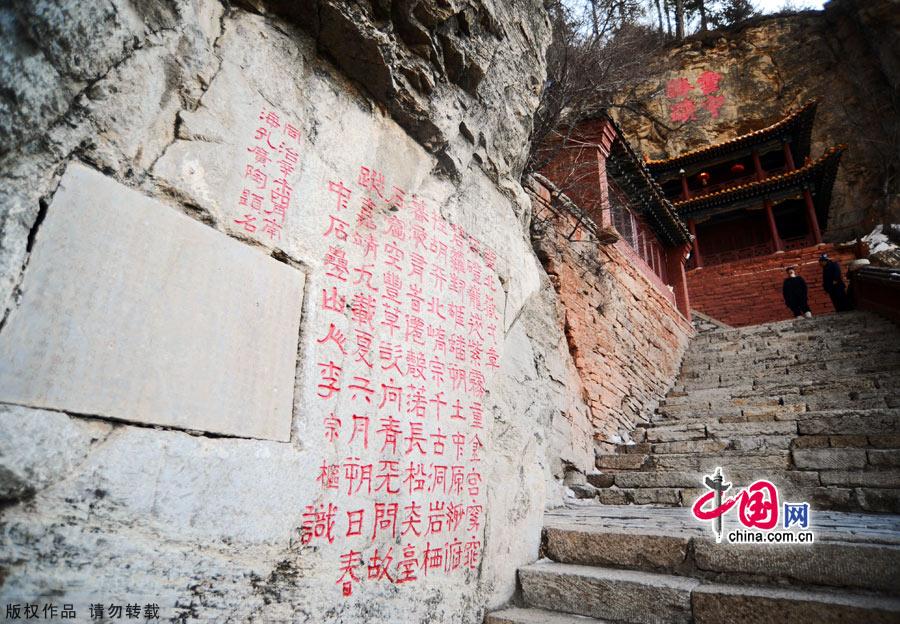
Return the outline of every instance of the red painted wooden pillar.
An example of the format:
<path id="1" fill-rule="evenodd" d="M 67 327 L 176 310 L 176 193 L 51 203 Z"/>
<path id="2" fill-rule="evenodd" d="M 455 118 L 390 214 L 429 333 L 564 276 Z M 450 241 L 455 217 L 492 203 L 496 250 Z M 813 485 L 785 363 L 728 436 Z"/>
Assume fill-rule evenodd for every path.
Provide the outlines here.
<path id="1" fill-rule="evenodd" d="M 754 149 L 752 151 L 752 157 L 756 174 L 757 180 L 761 181 L 765 179 L 765 172 L 762 167 L 760 158 L 758 150 Z"/>
<path id="2" fill-rule="evenodd" d="M 600 217 L 601 222 L 599 225 L 603 228 L 607 228 L 612 226 L 612 218 L 606 167 L 606 155 L 601 148 L 596 151 L 598 179 L 598 189 L 601 208 Z"/>
<path id="3" fill-rule="evenodd" d="M 667 271 L 675 297 L 677 308 L 688 321 L 692 319 L 691 312 L 690 303 L 685 272 L 685 258 L 689 249 L 687 245 L 682 246 L 672 247 L 666 248 Z"/>
<path id="4" fill-rule="evenodd" d="M 702 268 L 702 259 L 700 254 L 698 238 L 696 232 L 696 225 L 694 219 L 689 219 L 688 224 L 689 230 L 693 238 L 692 244 L 694 261 L 695 268 Z"/>
<path id="5" fill-rule="evenodd" d="M 795 165 L 789 141 L 785 141 L 781 144 L 783 145 L 784 156 L 787 170 L 791 171 L 795 169 Z"/>
<path id="6" fill-rule="evenodd" d="M 807 218 L 810 232 L 813 234 L 815 244 L 820 244 L 823 242 L 817 219 L 815 208 L 812 196 L 809 190 L 804 188 L 803 191 L 803 196 L 805 201 Z"/>
<path id="7" fill-rule="evenodd" d="M 682 193 L 682 199 L 686 200 L 690 199 L 690 192 L 689 190 L 685 172 L 682 168 L 679 172 L 681 181 Z"/>
<path id="8" fill-rule="evenodd" d="M 774 217 L 772 204 L 770 200 L 765 200 L 764 205 L 767 219 L 770 231 L 776 252 L 781 252 L 784 250 L 782 241 L 779 235 Z"/>

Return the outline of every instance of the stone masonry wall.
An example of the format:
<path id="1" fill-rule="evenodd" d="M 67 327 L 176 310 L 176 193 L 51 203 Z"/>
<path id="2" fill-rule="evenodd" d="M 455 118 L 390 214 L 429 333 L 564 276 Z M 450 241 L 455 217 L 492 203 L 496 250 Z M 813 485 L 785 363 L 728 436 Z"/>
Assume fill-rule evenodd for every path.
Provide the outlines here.
<path id="1" fill-rule="evenodd" d="M 549 193 L 535 182 L 533 195 L 535 218 L 531 238 L 561 302 L 561 322 L 577 369 L 582 381 L 595 437 L 600 443 L 627 440 L 636 423 L 647 421 L 677 376 L 683 355 L 693 332 L 690 322 L 676 309 L 672 293 L 623 241 L 601 246 L 583 227 L 576 227 L 576 220 L 563 212 L 549 209 Z"/>
<path id="2" fill-rule="evenodd" d="M 398 18 L 378 3 L 178 2 L 6 2 L 0 17 L 0 174 L 0 603 L 71 605 L 84 620 L 90 603 L 159 605 L 162 620 L 474 624 L 515 592 L 515 568 L 537 558 L 544 507 L 560 500 L 565 467 L 590 471 L 594 458 L 586 394 L 558 322 L 558 301 L 532 249 L 529 233 L 531 204 L 518 182 L 550 28 L 540 2 L 419 3 Z M 635 344 L 652 361 L 665 342 Z"/>
<path id="3" fill-rule="evenodd" d="M 784 304 L 782 286 L 787 267 L 796 265 L 798 274 L 807 282 L 809 303 L 812 313 L 816 315 L 832 313 L 834 309 L 829 297 L 822 288 L 821 269 L 817 261 L 821 253 L 826 253 L 841 264 L 845 282 L 848 263 L 857 257 L 852 246 L 823 245 L 756 258 L 693 269 L 687 272 L 687 278 L 692 307 L 721 322 L 737 327 L 777 321 L 792 318 L 792 313 Z"/>

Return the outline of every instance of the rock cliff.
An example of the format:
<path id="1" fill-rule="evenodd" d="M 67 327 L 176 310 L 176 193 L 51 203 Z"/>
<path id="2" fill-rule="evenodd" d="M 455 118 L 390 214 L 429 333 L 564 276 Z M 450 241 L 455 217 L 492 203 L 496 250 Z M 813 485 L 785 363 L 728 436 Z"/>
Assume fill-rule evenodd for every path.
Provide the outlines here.
<path id="1" fill-rule="evenodd" d="M 594 458 L 581 388 L 528 235 L 529 201 L 518 181 L 541 78 L 550 25 L 540 2 L 13 1 L 0 8 L 0 596 L 4 604 L 73 605 L 80 619 L 88 618 L 88 604 L 159 604 L 162 618 L 288 622 L 479 622 L 485 609 L 506 602 L 514 591 L 516 565 L 537 558 L 543 508 L 562 494 L 563 465 L 588 470 Z M 380 394 L 397 386 L 384 364 L 418 377 L 433 409 L 459 404 L 466 382 L 474 393 L 454 422 L 433 414 L 426 424 L 397 413 L 421 461 L 420 484 L 402 494 L 392 471 L 386 483 L 350 491 L 340 466 L 365 460 L 368 469 L 400 470 L 380 436 L 395 436 L 393 425 L 378 434 L 377 411 L 367 415 L 332 396 L 339 378 L 319 379 L 322 367 L 368 366 Z M 389 295 L 385 279 L 407 315 L 365 316 L 372 307 L 357 287 Z M 395 535 L 369 552 L 377 530 L 372 511 L 393 507 Z M 468 323 L 491 347 L 469 341 L 451 323 Z M 366 527 L 350 523 L 347 499 L 357 499 Z M 326 298 L 331 286 L 346 289 L 346 308 Z M 437 458 L 457 440 L 457 462 Z"/>

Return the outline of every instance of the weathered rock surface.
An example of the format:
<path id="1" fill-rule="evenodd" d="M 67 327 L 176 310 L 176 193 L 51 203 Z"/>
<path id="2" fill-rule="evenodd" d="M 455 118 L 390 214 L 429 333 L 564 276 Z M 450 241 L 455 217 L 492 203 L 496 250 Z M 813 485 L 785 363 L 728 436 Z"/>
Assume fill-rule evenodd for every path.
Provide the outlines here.
<path id="1" fill-rule="evenodd" d="M 112 427 L 104 422 L 73 420 L 64 414 L 18 406 L 0 404 L 0 431 L 16 433 L 0 437 L 0 500 L 16 500 L 30 497 L 47 487 L 65 478 L 74 471 L 89 453 L 92 445 L 106 438 Z"/>
<path id="2" fill-rule="evenodd" d="M 473 154 L 486 173 L 496 180 L 521 173 L 527 151 L 520 149 L 526 142 L 544 78 L 544 50 L 549 40 L 550 26 L 539 2 L 532 0 L 514 5 L 494 0 L 431 2 L 408 0 L 392 4 L 377 0 L 349 3 L 333 0 L 244 0 L 240 3 L 259 11 L 278 14 L 302 26 L 314 36 L 317 47 L 388 110 L 393 118 L 434 155 L 443 171 L 456 176 L 462 174 Z"/>
<path id="3" fill-rule="evenodd" d="M 559 325 L 557 302 L 532 251 L 527 229 L 530 202 L 518 182 L 550 28 L 541 4 L 418 2 L 412 11 L 383 12 L 384 3 L 319 3 L 311 23 L 309 2 L 285 14 L 288 3 L 140 2 L 117 0 L 106 4 L 13 1 L 0 8 L 0 27 L 6 44 L 0 55 L 0 305 L 0 337 L 5 337 L 29 306 L 28 283 L 59 207 L 54 202 L 64 171 L 87 166 L 97 178 L 139 192 L 164 222 L 173 216 L 219 241 L 185 244 L 183 260 L 212 247 L 237 245 L 257 259 L 303 276 L 301 339 L 282 346 L 297 356 L 287 442 L 185 432 L 193 409 L 182 407 L 178 424 L 151 414 L 142 425 L 128 424 L 121 404 L 95 415 L 81 413 L 66 399 L 53 411 L 5 405 L 0 412 L 0 495 L 6 501 L 0 531 L 3 603 L 74 602 L 82 614 L 93 601 L 159 603 L 165 619 L 334 622 L 477 622 L 485 609 L 505 603 L 515 590 L 515 566 L 537 559 L 544 506 L 562 499 L 564 469 L 592 470 L 591 427 L 578 376 Z M 355 189 L 360 166 L 375 167 L 434 208 L 440 222 L 464 228 L 498 256 L 485 281 L 497 290 L 499 371 L 486 383 L 484 452 L 482 463 L 484 512 L 472 534 L 481 542 L 481 559 L 453 578 L 435 574 L 413 585 L 369 584 L 342 599 L 339 567 L 341 543 L 309 545 L 298 540 L 304 510 L 324 500 L 317 480 L 325 454 L 338 452 L 322 442 L 323 421 L 329 414 L 314 400 L 319 300 L 326 281 L 322 259 L 329 249 L 319 228 L 335 203 L 327 182 L 342 179 Z M 277 238 L 241 225 L 249 145 L 268 111 L 293 125 L 301 144 L 299 165 L 283 175 L 296 194 Z M 193 389 L 191 376 L 172 369 L 160 370 L 161 380 Z M 200 280 L 234 289 L 227 278 L 195 263 Z M 212 349 L 188 349 L 181 366 L 201 366 Z M 391 210 L 375 213 L 378 230 L 384 230 Z M 115 301 L 97 300 L 90 303 L 115 313 Z M 300 297 L 274 285 L 296 307 Z M 142 217 L 148 229 L 154 227 L 154 214 Z M 404 545 L 392 546 L 395 565 Z M 365 561 L 355 572 L 366 577 Z"/>

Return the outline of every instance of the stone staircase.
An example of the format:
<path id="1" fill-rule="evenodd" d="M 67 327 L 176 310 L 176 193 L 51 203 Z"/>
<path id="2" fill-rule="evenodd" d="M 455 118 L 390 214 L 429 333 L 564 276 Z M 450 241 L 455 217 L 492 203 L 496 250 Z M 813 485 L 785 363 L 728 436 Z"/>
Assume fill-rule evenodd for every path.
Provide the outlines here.
<path id="1" fill-rule="evenodd" d="M 698 334 L 686 354 L 679 379 L 649 423 L 641 423 L 633 434 L 634 443 L 618 445 L 613 452 L 597 456 L 598 474 L 589 475 L 590 487 L 575 488 L 580 496 L 597 497 L 604 504 L 691 505 L 702 492 L 702 477 L 720 465 L 732 483 L 742 487 L 759 478 L 766 478 L 778 485 L 784 495 L 809 501 L 814 508 L 900 513 L 900 328 L 877 316 L 858 312 L 734 329 L 719 329 Z"/>
<path id="2" fill-rule="evenodd" d="M 736 329 L 716 327 L 697 334 L 686 356 L 679 379 L 650 422 L 636 429 L 633 442 L 597 456 L 598 472 L 568 484 L 581 499 L 545 515 L 541 561 L 520 569 L 518 606 L 486 615 L 485 624 L 697 623 L 702 624 L 799 622 L 819 624 L 900 623 L 900 473 L 900 329 L 877 317 L 858 312 Z M 780 501 L 809 501 L 813 544 L 756 544 L 716 543 L 709 523 L 694 519 L 688 508 L 705 489 L 701 480 L 719 466 L 736 491 L 763 477 L 779 486 Z M 723 518 L 725 534 L 740 527 L 733 512 Z"/>
<path id="3" fill-rule="evenodd" d="M 585 503 L 546 513 L 542 552 L 544 559 L 519 570 L 522 605 L 486 615 L 485 624 L 598 624 L 604 622 L 651 624 L 775 624 L 783 621 L 810 624 L 883 624 L 900 622 L 900 520 L 897 516 L 824 512 L 814 515 L 816 542 L 809 545 L 776 545 L 716 544 L 708 527 L 694 520 L 684 508 L 609 506 Z M 735 526 L 726 518 L 725 530 Z"/>

